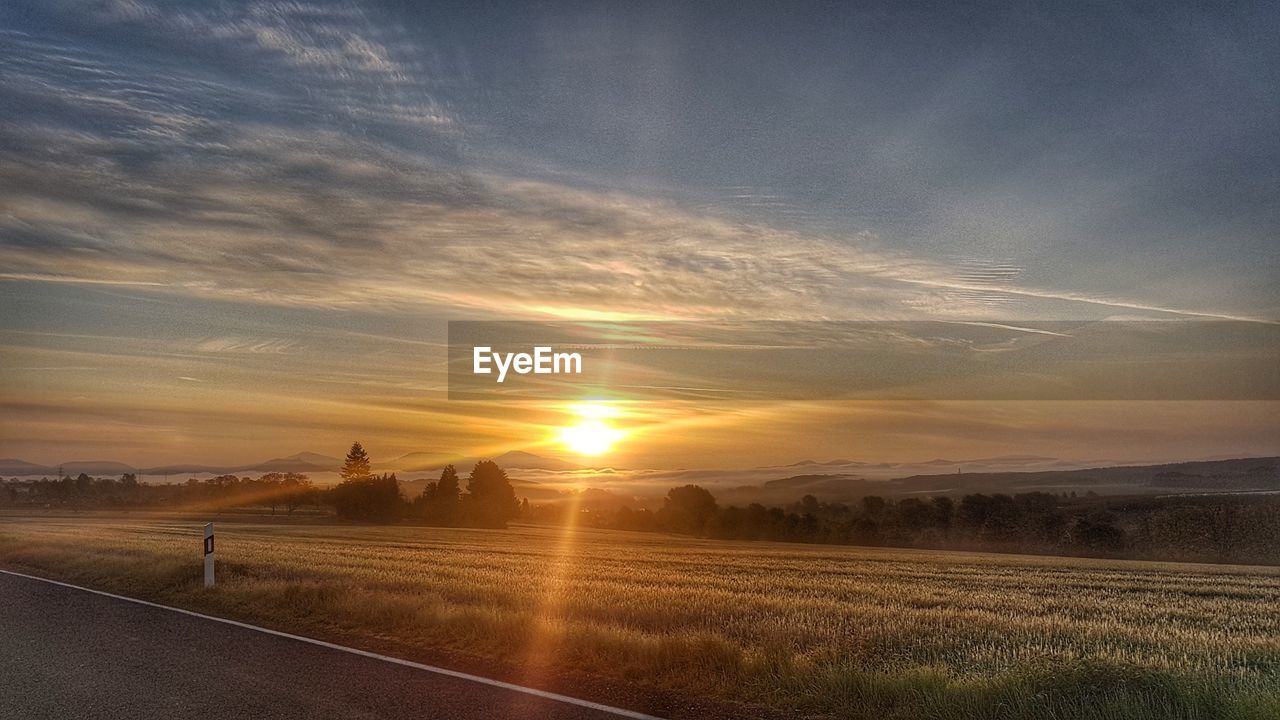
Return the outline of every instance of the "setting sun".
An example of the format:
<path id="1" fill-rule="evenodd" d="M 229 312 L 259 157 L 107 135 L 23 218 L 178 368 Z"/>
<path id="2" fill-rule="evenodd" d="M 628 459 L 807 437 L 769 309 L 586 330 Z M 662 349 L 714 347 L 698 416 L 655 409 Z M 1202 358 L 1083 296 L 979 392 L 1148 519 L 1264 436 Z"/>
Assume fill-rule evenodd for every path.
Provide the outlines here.
<path id="1" fill-rule="evenodd" d="M 612 427 L 602 420 L 589 418 L 562 429 L 560 435 L 561 442 L 569 450 L 579 455 L 592 456 L 597 456 L 609 451 L 618 440 L 625 434 L 621 431 Z"/>
<path id="2" fill-rule="evenodd" d="M 611 405 L 601 402 L 590 401 L 571 404 L 566 409 L 577 419 L 559 430 L 559 441 L 568 450 L 581 456 L 598 456 L 607 452 L 627 434 L 610 424 L 609 420 L 620 416 L 620 411 Z"/>

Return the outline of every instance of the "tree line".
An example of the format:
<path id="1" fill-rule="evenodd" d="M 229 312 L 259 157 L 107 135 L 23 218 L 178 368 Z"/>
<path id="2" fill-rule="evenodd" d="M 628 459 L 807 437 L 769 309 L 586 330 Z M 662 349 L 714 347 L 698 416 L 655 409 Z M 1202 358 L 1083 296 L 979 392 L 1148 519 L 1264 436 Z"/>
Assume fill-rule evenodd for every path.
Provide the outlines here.
<path id="1" fill-rule="evenodd" d="M 673 533 L 712 538 L 982 551 L 1203 562 L 1280 564 L 1280 496 L 1243 494 L 1185 496 L 1073 497 L 1041 492 L 1014 494 L 968 494 L 956 500 L 948 496 L 897 499 L 869 496 L 855 504 L 825 503 L 810 494 L 786 508 L 759 505 L 721 507 L 709 491 L 693 484 L 670 489 L 657 511 L 622 507 L 611 513 L 593 513 L 586 521 L 595 526 L 626 530 Z"/>
<path id="2" fill-rule="evenodd" d="M 226 474 L 201 480 L 192 477 L 182 484 L 147 484 L 129 472 L 118 479 L 92 477 L 83 473 L 76 477 L 0 483 L 0 505 L 86 509 L 103 508 L 169 509 L 190 512 L 215 512 L 226 509 L 266 507 L 291 514 L 303 507 L 330 508 L 338 517 L 354 521 L 384 523 L 407 521 L 446 526 L 501 528 L 522 510 L 505 470 L 489 459 L 476 463 L 463 483 L 454 465 L 445 466 L 438 481 L 430 482 L 423 493 L 411 499 L 404 496 L 395 473 L 373 474 L 371 459 L 359 442 L 354 442 L 339 473 L 343 481 L 331 489 L 318 489 L 305 474 L 273 472 L 254 478 Z"/>
<path id="3" fill-rule="evenodd" d="M 0 504 L 82 508 L 158 508 L 205 512 L 240 507 L 267 507 L 292 514 L 302 508 L 330 508 L 340 518 L 363 522 L 413 522 L 437 526 L 501 528 L 519 515 L 537 522 L 584 524 L 597 527 L 735 540 L 756 540 L 1205 562 L 1280 564 L 1280 496 L 1259 494 L 1080 497 L 1039 492 L 890 499 L 870 495 L 853 504 L 823 502 L 811 494 L 786 507 L 720 506 L 711 492 L 693 484 L 670 489 L 657 510 L 623 506 L 614 511 L 576 512 L 574 503 L 534 508 L 518 500 L 505 471 L 490 459 L 476 463 L 464 480 L 451 464 L 416 497 L 406 498 L 394 473 L 374 474 L 367 451 L 356 441 L 346 455 L 339 485 L 326 490 L 315 487 L 305 474 L 273 472 L 254 478 L 224 475 L 178 484 L 147 484 L 128 473 L 117 479 L 80 476 L 0 483 Z"/>
<path id="4" fill-rule="evenodd" d="M 236 507 L 263 507 L 292 514 L 303 507 L 319 505 L 322 494 L 305 474 L 290 472 L 270 472 L 255 478 L 225 474 L 201 480 L 192 477 L 182 484 L 151 484 L 139 481 L 134 473 L 125 473 L 119 479 L 94 477 L 82 472 L 75 479 L 68 475 L 60 478 L 25 481 L 14 480 L 0 484 L 0 505 L 14 505 L 83 508 L 158 508 L 202 511 Z"/>

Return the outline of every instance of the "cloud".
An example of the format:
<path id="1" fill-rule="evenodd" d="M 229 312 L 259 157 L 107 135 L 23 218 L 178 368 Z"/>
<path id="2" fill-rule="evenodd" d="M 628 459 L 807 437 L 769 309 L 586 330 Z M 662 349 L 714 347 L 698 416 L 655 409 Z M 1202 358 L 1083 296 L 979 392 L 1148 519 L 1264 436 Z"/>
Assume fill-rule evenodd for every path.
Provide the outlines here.
<path id="1" fill-rule="evenodd" d="M 1240 173 L 1220 158 L 1273 156 L 1258 107 L 1198 92 L 1229 82 L 1259 82 L 1272 54 L 1234 55 L 1211 77 L 1182 71 L 1182 47 L 1155 31 L 1150 41 L 1181 55 L 1152 54 L 1187 83 L 1143 83 L 1162 99 L 1108 92 L 1095 79 L 1150 71 L 1106 53 L 1049 48 L 1030 59 L 1029 76 L 943 41 L 904 54 L 892 22 L 860 35 L 823 22 L 830 44 L 790 42 L 813 27 L 801 22 L 733 30 L 766 40 L 740 53 L 705 41 L 696 17 L 681 31 L 625 13 L 572 20 L 535 11 L 515 30 L 461 13 L 326 2 L 169 3 L 117 0 L 92 5 L 49 0 L 6 14 L 0 70 L 0 291 L 3 370 L 13 375 L 0 434 L 12 446 L 32 442 L 60 457 L 70 437 L 86 447 L 146 447 L 178 461 L 200 446 L 212 462 L 233 451 L 264 457 L 299 443 L 346 447 L 354 430 L 408 451 L 429 443 L 454 450 L 525 444 L 545 419 L 535 407 L 443 401 L 442 318 L 957 319 L 1034 331 L 1016 320 L 1181 313 L 1223 316 L 1215 301 L 1264 314 L 1275 294 L 1261 288 L 1272 246 L 1233 240 L 1224 215 L 1239 210 L 1241 231 L 1267 224 L 1269 171 Z M 707 422 L 672 423 L 647 444 L 671 465 L 710 455 L 810 455 L 814 446 L 888 457 L 975 443 L 996 452 L 1009 442 L 1082 444 L 1187 446 L 1188 424 L 1150 408 L 1150 440 L 1123 433 L 1142 424 L 1082 405 L 1044 410 L 1040 426 L 1020 407 L 856 405 L 755 408 L 728 403 L 691 403 L 680 411 Z M 1202 422 L 1203 447 L 1263 448 L 1274 434 L 1274 407 L 1241 419 L 1233 408 Z M 1058 32 L 1059 22 L 1028 23 L 992 25 L 982 56 L 1040 26 L 1053 42 L 1095 37 L 1100 51 L 1122 44 L 1103 34 Z M 1159 234 L 1196 214 L 1215 248 L 1188 254 Z M 694 373 L 649 378 L 673 396 L 706 396 Z M 903 25 L 949 38 L 957 32 L 912 16 Z M 1057 93 L 1038 71 L 1088 80 Z M 713 417 L 699 416 L 702 405 L 726 405 Z"/>
<path id="2" fill-rule="evenodd" d="M 176 292 L 281 304 L 385 308 L 465 308 L 508 316 L 579 316 L 605 308 L 619 316 L 670 318 L 725 317 L 775 319 L 946 317 L 1017 318 L 1020 298 L 1164 311 L 1153 305 L 1016 287 L 1012 271 L 975 278 L 972 267 L 955 268 L 880 250 L 875 236 L 821 237 L 684 209 L 670 202 L 480 172 L 335 133 L 244 123 L 228 129 L 216 153 L 187 147 L 187 155 L 131 167 L 129 150 L 79 135 L 63 138 L 65 156 L 38 168 L 7 162 L 0 176 L 9 187 L 26 189 L 9 196 L 1 258 L 12 276 L 88 278 L 121 283 L 153 283 Z M 191 153 L 201 155 L 199 174 L 188 173 Z"/>
<path id="3" fill-rule="evenodd" d="M 193 347 L 197 352 L 206 353 L 244 353 L 267 354 L 280 354 L 288 352 L 295 342 L 290 340 L 266 338 L 254 338 L 230 336 L 202 339 Z"/>
<path id="4" fill-rule="evenodd" d="M 236 7 L 166 9 L 142 2 L 109 3 L 95 19 L 97 28 L 191 54 L 191 61 L 158 70 L 153 58 L 136 58 L 122 42 L 111 47 L 9 31 L 19 52 L 0 82 L 0 105 L 35 108 L 27 113 L 0 110 L 0 262 L 6 279 L 135 285 L 177 294 L 283 305 L 530 317 L 853 319 L 946 317 L 989 320 L 1106 315 L 1115 309 L 1225 316 L 1210 309 L 1169 307 L 1125 298 L 1017 285 L 1022 269 L 1012 262 L 943 262 L 890 251 L 873 232 L 814 233 L 744 218 L 735 207 L 690 209 L 676 202 L 519 174 L 481 164 L 467 151 L 468 120 L 447 109 L 433 91 L 449 79 L 420 60 L 432 50 L 389 21 L 352 6 L 269 2 Z M 752 206 L 779 202 L 769 193 L 741 189 L 736 196 Z"/>

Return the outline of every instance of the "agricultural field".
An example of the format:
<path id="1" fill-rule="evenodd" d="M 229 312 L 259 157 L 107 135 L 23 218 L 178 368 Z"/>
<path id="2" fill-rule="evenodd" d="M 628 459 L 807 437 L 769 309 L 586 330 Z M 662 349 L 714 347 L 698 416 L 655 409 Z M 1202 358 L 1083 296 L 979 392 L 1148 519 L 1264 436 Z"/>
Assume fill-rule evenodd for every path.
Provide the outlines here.
<path id="1" fill-rule="evenodd" d="M 429 650 L 520 669 L 520 681 L 534 684 L 559 673 L 577 673 L 694 698 L 711 698 L 803 717 L 910 718 L 1277 718 L 1280 709 L 1280 568 L 1175 564 L 700 540 L 611 531 L 516 527 L 504 531 L 218 521 L 218 587 L 206 591 L 200 581 L 198 522 L 170 517 L 8 518 L 0 518 L 0 567 L 406 656 Z"/>

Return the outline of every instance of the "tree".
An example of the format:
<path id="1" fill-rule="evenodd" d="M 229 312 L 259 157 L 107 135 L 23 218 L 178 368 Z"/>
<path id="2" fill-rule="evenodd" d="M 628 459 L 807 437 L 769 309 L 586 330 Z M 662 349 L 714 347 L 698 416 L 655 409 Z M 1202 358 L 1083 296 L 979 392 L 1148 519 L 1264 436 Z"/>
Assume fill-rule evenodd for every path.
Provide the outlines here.
<path id="1" fill-rule="evenodd" d="M 918 498 L 907 498 L 898 502 L 895 509 L 897 524 L 908 538 L 929 526 L 934 516 L 932 508 L 922 500 Z"/>
<path id="2" fill-rule="evenodd" d="M 954 502 L 951 497 L 943 496 L 932 498 L 932 504 L 935 517 L 935 523 L 944 529 L 950 526 L 954 513 Z"/>
<path id="3" fill-rule="evenodd" d="M 514 491 L 504 470 L 491 460 L 482 460 L 474 466 L 468 478 L 468 502 L 471 519 L 481 527 L 505 528 L 507 522 L 518 514 L 518 506 Z"/>
<path id="4" fill-rule="evenodd" d="M 714 496 L 704 488 L 691 484 L 686 486 L 669 489 L 663 507 L 659 512 L 659 520 L 666 528 L 675 532 L 701 534 L 707 529 L 709 521 L 717 514 L 718 508 Z"/>
<path id="5" fill-rule="evenodd" d="M 278 506 L 283 500 L 284 491 L 282 485 L 284 473 L 278 472 L 270 472 L 260 476 L 255 484 L 261 486 L 258 492 L 264 501 L 271 509 L 273 516 Z"/>
<path id="6" fill-rule="evenodd" d="M 820 504 L 817 498 L 811 494 L 807 494 L 802 497 L 800 503 L 801 511 L 807 514 L 816 514 L 820 509 Z"/>
<path id="7" fill-rule="evenodd" d="M 240 478 L 233 474 L 225 474 L 210 478 L 205 481 L 207 485 L 220 488 L 234 486 L 240 482 Z"/>
<path id="8" fill-rule="evenodd" d="M 351 447 L 345 458 L 344 466 L 340 472 L 341 477 L 345 480 L 359 480 L 371 478 L 371 465 L 369 457 L 361 444 L 357 441 Z"/>
<path id="9" fill-rule="evenodd" d="M 431 523 L 454 524 L 458 519 L 458 510 L 460 502 L 460 483 L 456 468 L 451 464 L 442 469 L 440 480 L 428 483 L 415 505 L 420 508 L 420 513 L 423 519 Z"/>
<path id="10" fill-rule="evenodd" d="M 873 520 L 878 518 L 886 511 L 887 503 L 883 497 L 875 496 L 866 496 L 861 499 L 863 514 L 866 517 Z"/>
<path id="11" fill-rule="evenodd" d="M 876 546 L 881 544 L 881 534 L 880 529 L 875 521 L 865 516 L 861 516 L 854 521 L 850 529 L 850 539 L 853 544 L 868 546 Z"/>
<path id="12" fill-rule="evenodd" d="M 283 493 L 283 499 L 287 512 L 291 514 L 303 505 L 313 502 L 315 494 L 315 489 L 309 478 L 304 474 L 290 472 L 285 474 L 281 482 Z"/>
<path id="13" fill-rule="evenodd" d="M 1114 525 L 1109 517 L 1101 516 L 1093 516 L 1078 519 L 1069 532 L 1069 539 L 1072 545 L 1088 554 L 1115 554 L 1123 550 L 1125 540 L 1124 531 Z"/>
<path id="14" fill-rule="evenodd" d="M 436 499 L 444 505 L 456 505 L 461 493 L 459 476 L 454 465 L 448 464 L 442 470 L 440 478 L 436 484 Z"/>
<path id="15" fill-rule="evenodd" d="M 377 522 L 391 522 L 400 517 L 405 509 L 405 503 L 400 494 L 398 480 L 394 474 L 343 481 L 329 492 L 328 498 L 340 518 Z"/>
<path id="16" fill-rule="evenodd" d="M 1002 544 L 1017 544 L 1022 528 L 1023 513 L 1012 497 L 1006 494 L 997 493 L 989 497 L 988 511 L 983 525 L 980 532 L 980 537 L 984 542 Z"/>

